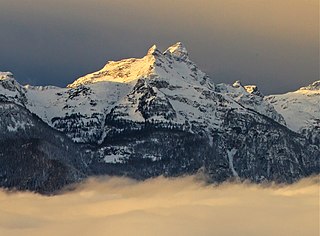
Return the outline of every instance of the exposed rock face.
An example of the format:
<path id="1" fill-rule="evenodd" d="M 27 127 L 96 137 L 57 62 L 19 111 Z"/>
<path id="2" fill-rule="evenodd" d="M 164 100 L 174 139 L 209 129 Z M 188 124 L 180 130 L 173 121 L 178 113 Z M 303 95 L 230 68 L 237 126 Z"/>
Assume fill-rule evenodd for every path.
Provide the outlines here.
<path id="1" fill-rule="evenodd" d="M 105 174 L 127 176 L 143 179 L 160 175 L 175 176 L 199 173 L 205 174 L 210 182 L 220 182 L 229 179 L 248 179 L 255 182 L 269 181 L 284 182 L 292 182 L 302 177 L 319 172 L 319 135 L 314 131 L 290 130 L 290 122 L 278 107 L 278 101 L 275 96 L 265 97 L 255 85 L 244 86 L 238 81 L 232 85 L 220 84 L 215 85 L 190 59 L 187 51 L 182 43 L 177 43 L 162 53 L 154 46 L 150 48 L 146 56 L 140 59 L 128 59 L 117 62 L 110 62 L 101 70 L 80 78 L 66 88 L 22 86 L 14 80 L 11 73 L 0 73 L 0 120 L 1 144 L 0 153 L 0 182 L 1 186 L 48 192 L 92 174 Z"/>
<path id="2" fill-rule="evenodd" d="M 75 144 L 64 135 L 50 127 L 35 115 L 31 114 L 28 110 L 21 106 L 10 102 L 0 102 L 0 117 L 1 121 L 0 126 L 0 183 L 1 187 L 14 188 L 21 190 L 30 190 L 45 193 L 50 193 L 66 185 L 80 180 L 86 176 L 86 165 L 90 160 L 85 154 L 81 153 L 76 144 Z"/>

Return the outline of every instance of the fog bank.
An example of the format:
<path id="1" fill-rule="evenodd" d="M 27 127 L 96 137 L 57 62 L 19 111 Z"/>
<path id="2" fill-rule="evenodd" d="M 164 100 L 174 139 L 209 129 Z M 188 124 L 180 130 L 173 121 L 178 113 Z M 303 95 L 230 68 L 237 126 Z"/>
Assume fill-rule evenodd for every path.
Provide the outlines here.
<path id="1" fill-rule="evenodd" d="M 306 179 L 296 184 L 288 186 L 274 186 L 262 188 L 256 185 L 242 184 L 226 184 L 219 186 L 208 186 L 191 177 L 172 179 L 158 178 L 142 182 L 121 178 L 111 178 L 91 179 L 84 183 L 77 186 L 75 190 L 66 192 L 56 196 L 43 196 L 31 193 L 8 193 L 4 191 L 0 191 L 0 235 L 111 235 L 135 235 L 139 236 L 148 235 L 187 235 L 252 236 L 267 236 L 274 235 L 281 236 L 294 235 L 314 236 L 319 234 L 319 178 Z"/>

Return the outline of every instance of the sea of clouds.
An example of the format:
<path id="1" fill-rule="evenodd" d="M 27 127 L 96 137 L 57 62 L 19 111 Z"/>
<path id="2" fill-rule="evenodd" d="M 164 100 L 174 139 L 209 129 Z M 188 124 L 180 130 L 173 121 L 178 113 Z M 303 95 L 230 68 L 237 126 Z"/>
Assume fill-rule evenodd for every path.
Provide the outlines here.
<path id="1" fill-rule="evenodd" d="M 319 177 L 305 179 L 293 185 L 283 186 L 272 185 L 266 186 L 260 186 L 251 184 L 229 183 L 217 186 L 207 185 L 193 177 L 176 178 L 176 179 L 157 178 L 141 182 L 123 178 L 106 178 L 90 179 L 85 182 L 54 196 L 43 196 L 38 194 L 23 192 L 9 192 L 2 190 L 0 194 L 0 235 L 30 235 L 34 236 L 53 235 L 83 235 L 142 236 L 146 235 L 151 236 L 163 235 L 170 236 L 202 236 L 206 235 L 231 236 L 299 236 L 319 236 Z"/>

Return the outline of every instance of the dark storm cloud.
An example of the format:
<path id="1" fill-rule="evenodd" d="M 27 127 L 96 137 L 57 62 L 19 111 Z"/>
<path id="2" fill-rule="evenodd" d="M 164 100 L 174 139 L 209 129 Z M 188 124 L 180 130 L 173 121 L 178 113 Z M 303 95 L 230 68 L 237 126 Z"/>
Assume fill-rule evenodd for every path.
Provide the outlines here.
<path id="1" fill-rule="evenodd" d="M 122 58 L 143 56 L 150 45 L 157 44 L 162 49 L 178 41 L 183 41 L 188 48 L 192 59 L 217 82 L 231 83 L 236 80 L 241 80 L 245 83 L 258 84 L 266 93 L 292 90 L 319 79 L 319 47 L 318 43 L 319 27 L 319 4 L 317 0 L 202 0 L 195 1 L 187 0 L 164 0 L 160 1 L 150 0 L 95 0 L 91 1 L 77 0 L 0 0 L 0 71 L 9 70 L 15 73 L 17 79 L 23 83 L 65 85 L 80 76 L 101 68 L 107 60 L 117 60 Z"/>

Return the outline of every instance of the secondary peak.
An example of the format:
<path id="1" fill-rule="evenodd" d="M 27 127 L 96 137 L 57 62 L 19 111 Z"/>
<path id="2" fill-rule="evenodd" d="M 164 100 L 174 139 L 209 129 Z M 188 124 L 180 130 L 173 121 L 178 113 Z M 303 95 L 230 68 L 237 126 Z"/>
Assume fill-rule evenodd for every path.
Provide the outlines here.
<path id="1" fill-rule="evenodd" d="M 13 79 L 13 74 L 10 72 L 0 72 L 0 80 Z"/>
<path id="2" fill-rule="evenodd" d="M 164 53 L 166 55 L 170 55 L 177 59 L 180 59 L 185 60 L 189 59 L 189 55 L 187 50 L 183 43 L 179 42 L 177 42 L 177 43 L 169 47 Z"/>
<path id="3" fill-rule="evenodd" d="M 154 45 L 148 50 L 147 55 L 155 55 L 153 56 L 158 55 L 162 53 L 158 50 L 158 49 L 156 45 Z"/>
<path id="4" fill-rule="evenodd" d="M 235 88 L 243 87 L 243 86 L 240 80 L 238 80 L 234 82 L 232 86 Z"/>

